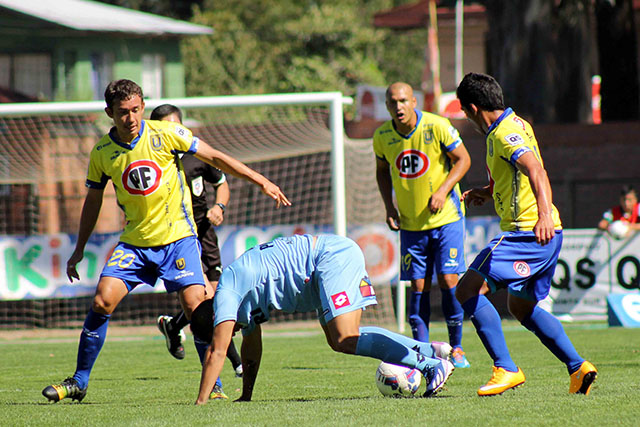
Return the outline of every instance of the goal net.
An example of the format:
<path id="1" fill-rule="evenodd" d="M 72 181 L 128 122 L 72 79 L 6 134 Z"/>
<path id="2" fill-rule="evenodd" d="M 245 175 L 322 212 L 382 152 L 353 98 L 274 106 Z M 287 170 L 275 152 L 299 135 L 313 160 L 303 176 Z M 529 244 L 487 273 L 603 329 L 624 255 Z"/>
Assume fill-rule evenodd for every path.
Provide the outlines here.
<path id="1" fill-rule="evenodd" d="M 186 125 L 198 136 L 215 147 L 246 163 L 280 186 L 292 203 L 291 207 L 276 210 L 272 200 L 262 195 L 257 187 L 235 177 L 228 177 L 231 199 L 219 231 L 224 251 L 225 227 L 264 231 L 246 240 L 246 245 L 257 243 L 266 235 L 275 236 L 283 226 L 293 226 L 296 233 L 311 230 L 338 231 L 348 223 L 348 236 L 359 231 L 358 243 L 362 246 L 378 297 L 378 307 L 364 311 L 364 322 L 393 325 L 395 318 L 389 277 L 378 273 L 380 260 L 389 258 L 388 247 L 365 235 L 371 224 L 380 223 L 384 216 L 384 209 L 378 193 L 375 178 L 375 161 L 370 140 L 350 140 L 344 136 L 342 124 L 342 97 L 324 99 L 317 94 L 298 94 L 281 96 L 188 98 L 169 100 L 147 100 L 145 118 L 154 107 L 166 101 L 182 108 Z M 29 281 L 46 288 L 55 277 L 59 284 L 67 281 L 60 271 L 69 254 L 55 249 L 66 236 L 76 234 L 85 193 L 84 183 L 90 150 L 112 124 L 103 111 L 102 102 L 0 105 L 0 250 L 6 253 L 0 257 L 0 327 L 31 327 L 76 326 L 83 321 L 91 300 L 91 295 L 76 295 L 67 282 L 55 296 L 37 297 L 36 292 L 15 292 Z M 123 301 L 114 314 L 113 320 L 122 324 L 150 324 L 160 314 L 172 314 L 180 309 L 175 296 L 162 293 L 134 294 Z M 107 239 L 122 229 L 123 217 L 109 185 L 94 233 Z M 313 314 L 277 315 L 274 320 L 311 319 Z M 343 145 L 339 153 L 331 149 L 337 140 Z M 33 260 L 44 253 L 42 268 Z M 18 271 L 10 265 L 9 258 L 20 264 Z M 96 287 L 94 282 L 84 286 Z M 382 233 L 374 230 L 375 237 Z"/>

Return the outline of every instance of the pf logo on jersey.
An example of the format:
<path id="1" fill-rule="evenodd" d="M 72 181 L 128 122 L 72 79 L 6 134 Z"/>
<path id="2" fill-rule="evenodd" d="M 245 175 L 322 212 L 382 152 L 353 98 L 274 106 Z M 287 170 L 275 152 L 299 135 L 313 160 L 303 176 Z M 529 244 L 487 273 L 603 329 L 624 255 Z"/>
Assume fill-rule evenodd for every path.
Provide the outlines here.
<path id="1" fill-rule="evenodd" d="M 401 153 L 397 156 L 395 163 L 401 178 L 412 179 L 422 176 L 429 168 L 430 163 L 428 158 L 425 154 L 418 150 L 412 149 L 401 151 Z"/>
<path id="2" fill-rule="evenodd" d="M 152 193 L 158 188 L 162 175 L 162 170 L 156 163 L 150 160 L 139 160 L 130 164 L 125 170 L 122 176 L 122 182 L 124 187 L 130 194 L 137 195 L 148 195 Z"/>

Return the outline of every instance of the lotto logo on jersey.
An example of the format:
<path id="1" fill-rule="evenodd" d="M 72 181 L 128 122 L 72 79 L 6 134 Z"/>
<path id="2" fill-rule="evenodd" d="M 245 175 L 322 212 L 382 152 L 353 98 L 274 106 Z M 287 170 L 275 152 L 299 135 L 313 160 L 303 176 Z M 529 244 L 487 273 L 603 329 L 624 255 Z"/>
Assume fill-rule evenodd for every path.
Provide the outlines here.
<path id="1" fill-rule="evenodd" d="M 530 274 L 530 267 L 526 262 L 522 261 L 515 261 L 513 265 L 514 270 L 519 276 L 524 277 L 528 277 Z"/>
<path id="2" fill-rule="evenodd" d="M 156 163 L 150 160 L 139 160 L 132 163 L 127 167 L 122 176 L 122 182 L 125 190 L 134 195 L 148 195 L 154 192 L 158 187 L 160 183 L 162 175 L 162 170 Z"/>
<path id="3" fill-rule="evenodd" d="M 402 151 L 397 157 L 395 163 L 401 178 L 410 179 L 414 179 L 419 177 L 426 173 L 430 164 L 427 155 L 418 150 L 411 149 Z"/>
<path id="4" fill-rule="evenodd" d="M 335 294 L 331 296 L 332 301 L 335 308 L 336 309 L 342 308 L 350 305 L 350 302 L 347 295 L 345 291 L 342 291 L 341 293 Z"/>

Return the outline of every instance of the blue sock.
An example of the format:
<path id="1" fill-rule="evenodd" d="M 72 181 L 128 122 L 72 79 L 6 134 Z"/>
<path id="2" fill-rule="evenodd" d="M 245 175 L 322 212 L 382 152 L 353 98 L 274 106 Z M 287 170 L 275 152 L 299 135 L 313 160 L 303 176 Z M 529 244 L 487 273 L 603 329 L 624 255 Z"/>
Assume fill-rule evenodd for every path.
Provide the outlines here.
<path id="1" fill-rule="evenodd" d="M 455 294 L 456 287 L 445 289 L 441 288 L 442 300 L 442 308 L 447 324 L 450 345 L 455 348 L 457 347 L 462 348 L 461 344 L 462 336 L 463 319 L 464 313 L 462 307 L 456 299 Z"/>
<path id="2" fill-rule="evenodd" d="M 362 327 L 356 348 L 357 355 L 375 358 L 385 362 L 417 369 L 426 376 L 432 372 L 433 368 L 441 362 L 438 359 L 430 358 L 405 345 L 394 338 L 394 334 L 382 328 L 376 327 Z"/>
<path id="3" fill-rule="evenodd" d="M 517 372 L 518 368 L 513 361 L 510 356 L 503 333 L 500 316 L 494 307 L 484 295 L 478 295 L 467 300 L 462 306 L 474 325 L 479 336 L 490 356 L 493 360 L 496 367 L 500 367 L 508 371 Z"/>
<path id="4" fill-rule="evenodd" d="M 430 314 L 430 294 L 421 292 L 412 292 L 409 304 L 409 321 L 414 339 L 425 342 L 429 342 L 429 331 L 428 326 Z M 426 310 L 424 307 L 426 301 Z"/>
<path id="5" fill-rule="evenodd" d="M 528 330 L 532 331 L 549 350 L 561 361 L 566 364 L 569 374 L 571 374 L 579 369 L 584 360 L 577 352 L 565 331 L 560 321 L 552 315 L 544 310 L 536 306 L 530 316 L 521 322 Z"/>
<path id="6" fill-rule="evenodd" d="M 197 338 L 194 337 L 194 345 L 196 348 L 201 364 L 201 366 L 204 362 L 206 354 L 207 348 L 209 347 L 209 343 L 202 341 Z M 215 384 L 217 386 L 222 387 L 222 384 L 220 378 L 218 377 Z"/>
<path id="7" fill-rule="evenodd" d="M 87 387 L 91 370 L 105 341 L 110 315 L 96 313 L 91 308 L 85 320 L 79 342 L 76 371 L 72 377 L 78 381 L 79 387 L 83 389 Z"/>

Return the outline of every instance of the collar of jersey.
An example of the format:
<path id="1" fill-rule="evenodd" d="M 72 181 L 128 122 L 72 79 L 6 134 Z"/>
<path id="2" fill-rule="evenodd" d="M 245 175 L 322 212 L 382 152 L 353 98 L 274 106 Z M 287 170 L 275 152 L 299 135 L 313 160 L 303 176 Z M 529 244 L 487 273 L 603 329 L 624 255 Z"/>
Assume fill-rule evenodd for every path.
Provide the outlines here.
<path id="1" fill-rule="evenodd" d="M 499 117 L 489 128 L 487 134 L 488 135 L 509 115 L 514 112 L 513 111 L 510 107 L 507 107 L 504 111 Z"/>
<path id="2" fill-rule="evenodd" d="M 409 134 L 405 135 L 401 134 L 396 128 L 395 122 L 392 119 L 391 123 L 393 127 L 397 134 L 406 139 L 410 138 L 414 132 L 415 132 L 418 127 L 419 124 L 422 117 L 422 112 L 416 109 L 413 110 L 416 112 L 417 118 L 415 127 L 413 128 Z"/>
<path id="3" fill-rule="evenodd" d="M 109 135 L 110 139 L 116 144 L 126 149 L 133 149 L 137 143 L 140 139 L 144 131 L 145 126 L 145 122 L 146 121 L 142 120 L 139 132 L 137 136 L 129 143 L 124 143 L 119 140 L 117 132 L 115 126 L 110 130 Z"/>

